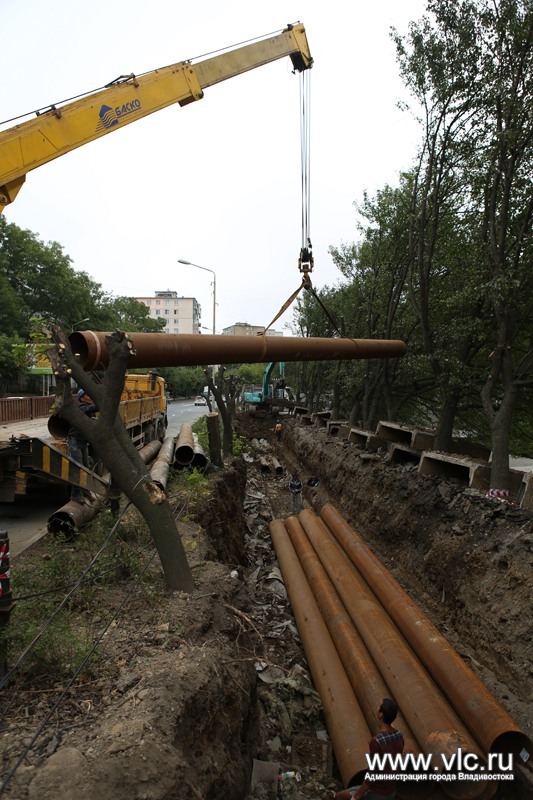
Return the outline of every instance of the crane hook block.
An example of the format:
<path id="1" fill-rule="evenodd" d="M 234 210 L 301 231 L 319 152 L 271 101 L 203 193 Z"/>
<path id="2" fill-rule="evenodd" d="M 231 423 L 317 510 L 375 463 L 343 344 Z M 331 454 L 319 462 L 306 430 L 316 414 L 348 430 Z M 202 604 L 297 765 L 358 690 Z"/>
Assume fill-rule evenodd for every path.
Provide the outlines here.
<path id="1" fill-rule="evenodd" d="M 311 272 L 313 270 L 314 262 L 311 245 L 310 242 L 308 247 L 302 247 L 300 252 L 300 256 L 298 262 L 298 267 L 300 272 L 304 274 L 304 276 Z"/>

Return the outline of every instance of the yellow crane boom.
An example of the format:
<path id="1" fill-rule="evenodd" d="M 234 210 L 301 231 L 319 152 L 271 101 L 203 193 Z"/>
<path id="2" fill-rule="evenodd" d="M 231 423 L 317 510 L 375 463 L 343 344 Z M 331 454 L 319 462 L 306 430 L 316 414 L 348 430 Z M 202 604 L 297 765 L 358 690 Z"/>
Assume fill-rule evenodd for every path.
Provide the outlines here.
<path id="1" fill-rule="evenodd" d="M 311 67 L 312 62 L 304 26 L 300 23 L 289 26 L 280 33 L 211 57 L 194 64 L 189 61 L 181 62 L 137 76 L 123 76 L 104 88 L 73 102 L 37 113 L 37 117 L 0 132 L 0 212 L 15 199 L 23 184 L 28 172 L 74 149 L 121 128 L 128 124 L 175 103 L 184 106 L 203 97 L 205 88 L 263 65 L 287 56 L 291 58 L 295 71 L 302 71 Z"/>

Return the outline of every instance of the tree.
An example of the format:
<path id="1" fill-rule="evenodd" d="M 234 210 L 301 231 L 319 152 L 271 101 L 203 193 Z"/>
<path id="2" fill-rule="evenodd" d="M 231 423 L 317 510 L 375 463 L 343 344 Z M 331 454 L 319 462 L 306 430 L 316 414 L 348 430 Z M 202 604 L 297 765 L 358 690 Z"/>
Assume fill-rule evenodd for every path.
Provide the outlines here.
<path id="1" fill-rule="evenodd" d="M 439 427 L 450 429 L 457 403 L 472 379 L 472 369 L 479 379 L 482 353 L 489 362 L 489 373 L 480 395 L 490 424 L 493 449 L 491 487 L 503 489 L 508 485 L 509 445 L 514 412 L 520 392 L 532 384 L 533 361 L 531 292 L 533 288 L 531 254 L 533 107 L 533 12 L 530 3 L 519 0 L 433 0 L 427 4 L 434 17 L 411 25 L 409 45 L 397 37 L 398 51 L 404 77 L 426 111 L 426 134 L 413 204 L 411 295 L 421 322 L 425 348 L 442 388 L 448 387 Z M 455 360 L 449 360 L 437 343 L 441 307 L 459 313 L 459 325 L 453 329 Z M 451 286 L 454 302 L 446 298 Z M 463 367 L 470 367 L 470 381 L 467 377 Z"/>
<path id="2" fill-rule="evenodd" d="M 149 528 L 157 548 L 168 588 L 188 592 L 193 590 L 194 584 L 172 512 L 166 496 L 152 481 L 148 470 L 130 439 L 118 413 L 127 365 L 130 354 L 131 341 L 125 334 L 118 331 L 105 338 L 111 361 L 101 383 L 97 383 L 90 375 L 84 371 L 73 354 L 67 338 L 59 326 L 53 326 L 51 333 L 55 346 L 48 350 L 57 382 L 56 406 L 58 413 L 72 425 L 76 426 L 91 445 L 111 474 L 114 482 L 132 502 L 143 516 Z M 71 389 L 72 378 L 89 394 L 100 410 L 98 419 L 90 419 L 79 410 L 73 401 Z"/>
<path id="3" fill-rule="evenodd" d="M 87 325 L 97 330 L 120 330 L 158 332 L 164 325 L 163 321 L 150 319 L 147 307 L 133 298 L 117 297 L 107 293 L 86 272 L 77 272 L 72 266 L 72 261 L 57 242 L 43 243 L 31 232 L 9 223 L 0 214 L 0 335 L 2 342 L 0 350 L 0 374 L 13 375 L 22 370 L 21 365 L 11 352 L 11 348 L 29 340 L 32 325 L 31 320 L 36 316 L 60 324 L 66 332 L 81 320 L 87 320 Z"/>

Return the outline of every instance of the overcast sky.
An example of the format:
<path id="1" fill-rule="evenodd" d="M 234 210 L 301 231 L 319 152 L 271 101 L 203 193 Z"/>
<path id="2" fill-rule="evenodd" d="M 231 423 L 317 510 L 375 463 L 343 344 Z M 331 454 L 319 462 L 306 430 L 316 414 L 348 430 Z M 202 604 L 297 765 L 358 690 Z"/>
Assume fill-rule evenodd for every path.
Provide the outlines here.
<path id="1" fill-rule="evenodd" d="M 184 108 L 174 105 L 86 145 L 29 173 L 17 200 L 4 212 L 7 220 L 38 235 L 44 242 L 59 241 L 77 269 L 85 271 L 113 295 L 149 296 L 167 288 L 198 299 L 202 306 L 202 325 L 212 328 L 212 274 L 176 262 L 181 258 L 216 272 L 216 331 L 240 321 L 266 326 L 301 282 L 297 263 L 301 245 L 301 176 L 299 78 L 291 73 L 291 60 L 284 59 L 207 89 L 203 99 Z M 0 120 L 5 120 L 102 86 L 124 73 L 141 73 L 283 29 L 290 22 L 303 22 L 315 63 L 311 73 L 310 201 L 310 233 L 315 259 L 313 281 L 317 288 L 339 280 L 327 249 L 356 239 L 354 202 L 388 183 L 396 183 L 399 172 L 412 165 L 421 133 L 411 115 L 398 109 L 397 102 L 405 96 L 389 34 L 391 25 L 407 34 L 408 22 L 423 15 L 423 0 L 282 1 L 214 0 L 188 4 L 170 0 L 1 0 L 3 74 L 0 91 Z M 293 315 L 289 310 L 274 327 L 282 331 Z"/>

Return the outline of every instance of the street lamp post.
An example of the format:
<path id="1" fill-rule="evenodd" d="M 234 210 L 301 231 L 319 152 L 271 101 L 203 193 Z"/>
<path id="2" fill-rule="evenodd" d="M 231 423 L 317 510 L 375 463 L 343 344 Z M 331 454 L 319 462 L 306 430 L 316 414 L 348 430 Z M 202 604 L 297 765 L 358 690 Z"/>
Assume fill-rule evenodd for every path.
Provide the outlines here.
<path id="1" fill-rule="evenodd" d="M 90 320 L 90 318 L 85 318 L 76 322 L 72 325 L 71 331 L 74 332 L 76 326 L 86 322 Z"/>
<path id="2" fill-rule="evenodd" d="M 178 259 L 178 263 L 195 267 L 212 273 L 213 275 L 213 307 L 212 330 L 214 335 L 216 331 L 216 275 L 214 271 L 189 261 L 188 260 Z"/>

